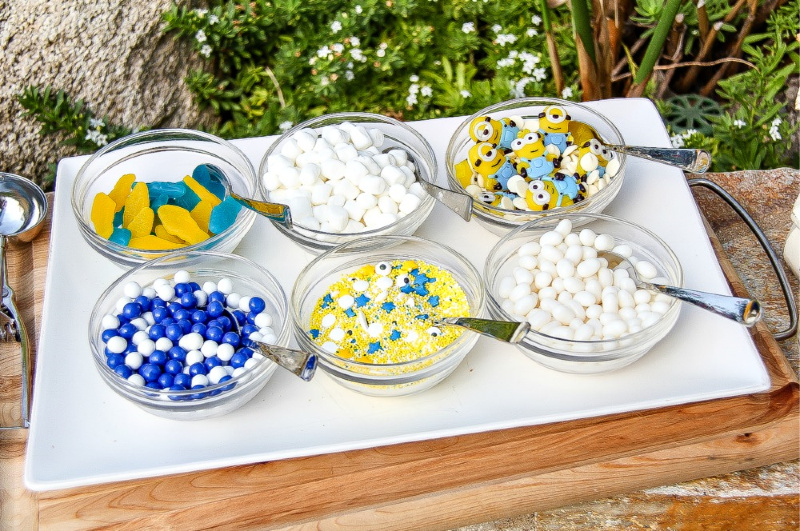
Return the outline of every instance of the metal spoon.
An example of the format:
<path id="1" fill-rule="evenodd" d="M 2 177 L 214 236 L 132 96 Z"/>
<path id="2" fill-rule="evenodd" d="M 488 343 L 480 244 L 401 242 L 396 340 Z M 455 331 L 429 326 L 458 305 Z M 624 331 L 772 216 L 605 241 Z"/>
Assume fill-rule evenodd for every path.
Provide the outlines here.
<path id="1" fill-rule="evenodd" d="M 492 338 L 511 343 L 517 343 L 523 338 L 530 328 L 530 324 L 526 322 L 506 321 L 467 317 L 447 317 L 435 321 L 434 324 L 438 326 L 456 326 L 471 330 Z"/>
<path id="2" fill-rule="evenodd" d="M 250 339 L 246 338 L 243 343 L 248 347 L 257 349 L 261 354 L 272 361 L 305 381 L 310 381 L 313 377 L 315 373 L 317 365 L 317 357 L 315 354 Z M 241 336 L 241 329 L 236 318 L 227 308 L 223 313 L 230 319 L 237 333 Z"/>
<path id="3" fill-rule="evenodd" d="M 2 305 L 0 311 L 13 319 L 10 324 L 16 340 L 21 344 L 22 372 L 22 397 L 21 401 L 22 421 L 21 427 L 30 427 L 30 395 L 32 380 L 31 350 L 28 333 L 15 299 L 14 291 L 8 283 L 8 273 L 6 261 L 6 244 L 28 243 L 34 239 L 41 229 L 40 223 L 45 219 L 48 210 L 47 201 L 44 191 L 29 179 L 12 174 L 0 172 L 0 285 L 2 285 Z"/>
<path id="4" fill-rule="evenodd" d="M 572 120 L 569 125 L 569 131 L 572 135 L 576 145 L 580 146 L 590 139 L 594 138 L 605 148 L 611 151 L 649 160 L 680 168 L 691 173 L 704 173 L 709 167 L 711 163 L 711 156 L 708 151 L 699 149 L 632 146 L 606 143 L 598 132 L 591 126 L 583 122 Z"/>
<path id="5" fill-rule="evenodd" d="M 219 167 L 211 164 L 201 164 L 195 170 L 195 172 L 206 170 L 211 179 L 221 184 L 225 189 L 226 195 L 230 197 L 242 205 L 266 217 L 283 225 L 290 230 L 293 226 L 291 214 L 289 207 L 283 204 L 261 201 L 241 196 L 233 191 L 226 175 Z"/>
<path id="6" fill-rule="evenodd" d="M 717 294 L 643 281 L 638 275 L 632 263 L 619 254 L 608 251 L 600 251 L 597 258 L 606 258 L 610 269 L 620 267 L 628 271 L 629 275 L 634 281 L 638 288 L 657 291 L 690 303 L 727 318 L 743 324 L 749 327 L 755 324 L 761 318 L 761 305 L 757 300 Z"/>

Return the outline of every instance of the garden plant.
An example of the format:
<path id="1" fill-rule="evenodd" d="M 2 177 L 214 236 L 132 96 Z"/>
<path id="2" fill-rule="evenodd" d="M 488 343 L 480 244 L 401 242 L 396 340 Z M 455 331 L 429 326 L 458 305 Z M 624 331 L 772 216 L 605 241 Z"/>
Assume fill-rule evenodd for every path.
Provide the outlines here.
<path id="1" fill-rule="evenodd" d="M 800 0 L 573 0 L 568 3 L 557 0 L 492 2 L 487 0 L 256 0 L 249 2 L 221 0 L 174 6 L 163 15 L 165 32 L 190 42 L 204 65 L 184 79 L 198 106 L 213 111 L 217 122 L 210 132 L 228 138 L 276 134 L 301 121 L 333 111 L 379 112 L 405 121 L 469 114 L 496 102 L 524 96 L 559 97 L 575 101 L 617 97 L 648 97 L 655 101 L 677 146 L 705 147 L 713 153 L 712 171 L 798 166 L 791 141 L 798 127 L 790 117 L 795 102 L 786 97 L 788 84 L 797 82 L 799 71 Z M 128 125 L 116 124 L 95 112 L 104 102 L 82 102 L 55 88 L 30 86 L 18 98 L 25 111 L 42 124 L 41 134 L 59 134 L 80 153 L 90 152 L 132 131 Z"/>

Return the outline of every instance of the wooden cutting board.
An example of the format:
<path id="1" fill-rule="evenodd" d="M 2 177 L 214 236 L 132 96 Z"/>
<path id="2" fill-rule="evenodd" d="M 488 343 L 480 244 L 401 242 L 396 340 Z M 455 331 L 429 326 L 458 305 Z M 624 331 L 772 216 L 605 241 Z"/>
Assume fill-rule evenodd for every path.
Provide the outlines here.
<path id="1" fill-rule="evenodd" d="M 454 437 L 361 450 L 34 494 L 24 488 L 22 481 L 27 430 L 0 431 L 0 481 L 3 491 L 0 509 L 0 528 L 82 529 L 111 526 L 122 529 L 281 528 L 445 529 L 512 515 L 524 514 L 615 494 L 794 459 L 800 455 L 798 380 L 783 353 L 764 325 L 757 325 L 752 333 L 773 382 L 768 392 L 691 404 L 573 421 Z M 16 287 L 29 327 L 39 330 L 49 242 L 49 225 L 31 246 L 9 252 L 10 281 Z M 19 420 L 19 354 L 12 343 L 0 347 L 0 420 L 5 426 Z M 710 228 L 709 233 L 735 294 L 746 292 Z"/>

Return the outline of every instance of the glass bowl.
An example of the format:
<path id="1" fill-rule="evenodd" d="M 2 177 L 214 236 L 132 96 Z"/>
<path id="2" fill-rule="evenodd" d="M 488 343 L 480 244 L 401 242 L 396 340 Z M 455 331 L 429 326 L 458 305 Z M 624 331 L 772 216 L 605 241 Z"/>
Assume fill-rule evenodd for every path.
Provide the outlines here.
<path id="1" fill-rule="evenodd" d="M 150 413 L 162 417 L 179 420 L 197 420 L 223 415 L 240 407 L 253 398 L 267 383 L 278 366 L 256 352 L 242 371 L 234 372 L 231 379 L 214 384 L 210 382 L 205 388 L 183 390 L 150 388 L 125 378 L 109 366 L 109 362 L 116 366 L 120 360 L 111 361 L 103 335 L 110 325 L 108 319 L 123 312 L 120 301 L 130 301 L 132 281 L 144 288 L 167 278 L 174 285 L 176 274 L 181 271 L 189 273 L 190 281 L 198 283 L 202 290 L 213 293 L 217 289 L 242 296 L 258 297 L 265 302 L 265 312 L 271 317 L 270 330 L 262 329 L 265 334 L 272 334 L 268 342 L 287 347 L 290 337 L 287 300 L 284 292 L 273 275 L 253 262 L 240 256 L 210 251 L 180 251 L 163 256 L 131 269 L 110 285 L 97 301 L 91 315 L 88 336 L 95 367 L 103 380 L 112 391 Z M 203 344 L 202 355 L 206 360 L 216 356 L 222 365 L 239 366 L 246 358 L 235 359 L 241 348 L 227 361 L 232 349 L 227 354 L 206 352 Z M 160 363 L 148 356 L 149 348 L 141 347 L 143 339 L 138 339 L 135 347 L 144 357 L 143 364 L 153 363 L 161 367 L 158 374 L 171 372 L 165 362 Z M 142 325 L 138 329 L 150 335 L 156 313 L 154 308 L 149 317 L 143 314 L 144 323 L 120 318 L 118 332 L 124 322 Z M 165 349 L 168 361 L 181 355 Z M 219 280 L 228 278 L 233 283 L 228 290 Z M 238 302 L 226 295 L 224 304 L 230 306 Z M 170 346 L 156 343 L 152 348 L 164 348 Z M 131 371 L 141 375 L 144 370 L 140 367 Z M 128 345 L 134 345 L 134 337 L 128 339 Z M 210 312 L 210 303 L 204 307 Z M 179 339 L 172 346 L 179 346 Z M 208 369 L 209 379 L 212 369 Z"/>
<path id="2" fill-rule="evenodd" d="M 458 284 L 464 292 L 470 315 L 481 316 L 485 306 L 485 291 L 479 273 L 462 255 L 439 243 L 412 236 L 384 236 L 365 238 L 343 244 L 320 255 L 301 271 L 291 294 L 290 310 L 294 335 L 302 349 L 316 353 L 323 371 L 344 387 L 372 396 L 396 396 L 421 392 L 435 385 L 451 374 L 478 340 L 478 334 L 452 327 L 443 331 L 441 343 L 432 347 L 430 352 L 415 358 L 411 354 L 399 362 L 356 359 L 339 355 L 311 338 L 311 322 L 315 315 L 322 318 L 321 336 L 333 338 L 334 325 L 324 328 L 327 317 L 320 314 L 316 304 L 325 297 L 332 285 L 347 275 L 355 275 L 357 271 L 374 271 L 379 264 L 408 261 L 424 262 L 452 275 L 450 279 L 440 275 L 442 287 Z M 391 324 L 393 331 L 402 330 L 402 336 L 391 339 L 378 339 L 379 342 L 405 341 L 410 335 L 398 311 L 394 318 L 400 320 Z M 365 321 L 382 323 L 380 311 L 366 308 Z M 394 301 L 398 293 L 389 287 L 388 301 Z M 380 275 L 376 274 L 370 279 L 371 287 L 376 286 Z M 442 306 L 442 312 L 453 312 L 455 305 Z M 401 277 L 397 269 L 388 274 L 388 278 Z M 422 283 L 433 293 L 440 288 Z M 347 321 L 341 316 L 335 317 L 338 323 Z M 420 278 L 411 274 L 414 281 Z M 435 333 L 430 328 L 424 332 Z"/>
<path id="3" fill-rule="evenodd" d="M 498 241 L 486 259 L 484 275 L 489 296 L 488 306 L 490 316 L 500 319 L 529 320 L 531 329 L 517 346 L 526 356 L 543 365 L 562 372 L 579 373 L 593 373 L 614 370 L 636 361 L 668 334 L 677 320 L 681 305 L 678 301 L 663 294 L 652 294 L 648 307 L 639 307 L 641 299 L 634 300 L 637 317 L 642 316 L 638 328 L 632 325 L 619 336 L 600 339 L 580 337 L 576 330 L 581 320 L 585 322 L 596 315 L 597 309 L 590 310 L 584 305 L 585 317 L 572 305 L 573 315 L 558 314 L 565 326 L 557 328 L 556 318 L 551 316 L 550 329 L 544 322 L 541 300 L 553 298 L 553 290 L 546 294 L 540 285 L 536 276 L 537 271 L 551 271 L 552 255 L 549 248 L 543 256 L 534 254 L 542 237 L 549 239 L 558 226 L 562 233 L 568 225 L 572 227 L 571 233 L 587 243 L 592 241 L 590 233 L 614 236 L 615 251 L 625 254 L 631 253 L 633 263 L 643 259 L 656 267 L 658 276 L 666 285 L 683 286 L 683 270 L 676 256 L 663 240 L 650 231 L 634 223 L 601 214 L 567 214 L 542 218 L 516 228 Z M 527 283 L 531 278 L 522 269 L 533 272 L 534 279 L 530 291 L 538 297 L 533 310 L 528 310 L 529 301 L 516 306 L 517 295 L 510 294 L 511 280 L 503 280 L 511 275 L 517 283 Z M 588 302 L 577 291 L 590 291 L 588 277 L 582 277 L 576 272 L 576 278 L 581 278 L 585 286 L 567 286 L 571 300 Z M 601 295 L 593 304 L 610 311 Z M 637 313 L 657 309 L 662 312 L 655 316 Z M 630 306 L 630 299 L 624 305 L 620 296 L 618 307 Z M 566 258 L 569 245 L 559 248 Z M 546 310 L 555 316 L 553 306 L 547 306 Z M 522 255 L 533 255 L 537 262 L 530 260 Z M 579 318 L 577 322 L 565 323 L 573 317 Z M 588 230 L 585 240 L 580 234 Z M 553 280 L 561 275 L 551 273 Z M 573 330 L 564 334 L 564 327 Z M 560 295 L 556 297 L 559 302 L 564 303 Z M 576 241 L 570 236 L 570 245 Z M 609 284 L 607 279 L 601 288 Z"/>
<path id="4" fill-rule="evenodd" d="M 201 164 L 210 164 L 219 168 L 225 175 L 233 191 L 245 197 L 254 197 L 256 193 L 256 181 L 254 168 L 243 152 L 231 143 L 204 132 L 178 129 L 163 129 L 135 133 L 106 145 L 89 158 L 79 170 L 72 188 L 71 203 L 81 234 L 93 249 L 120 266 L 131 267 L 164 255 L 168 251 L 139 249 L 120 244 L 102 237 L 96 232 L 92 219 L 92 209 L 96 194 L 102 192 L 108 194 L 123 175 L 134 174 L 137 182 L 179 182 Z M 203 241 L 179 248 L 187 258 L 192 251 L 207 250 L 231 253 L 254 223 L 256 213 L 241 207 L 232 225 Z"/>
<path id="5" fill-rule="evenodd" d="M 426 220 L 436 201 L 423 190 L 419 184 L 412 184 L 415 178 L 435 183 L 438 165 L 431 146 L 416 130 L 397 120 L 379 114 L 352 112 L 325 115 L 307 120 L 288 130 L 269 147 L 260 164 L 258 185 L 262 198 L 268 201 L 288 204 L 292 213 L 293 229 L 274 223 L 277 229 L 309 252 L 316 254 L 347 242 L 367 237 L 387 235 L 411 235 Z M 415 170 L 404 175 L 404 185 L 416 199 L 407 206 L 399 199 L 399 214 L 393 220 L 390 212 L 383 226 L 353 223 L 360 213 L 360 207 L 350 208 L 351 203 L 361 201 L 353 195 L 373 195 L 378 198 L 379 206 L 368 206 L 362 219 L 366 220 L 370 210 L 385 208 L 384 198 L 394 197 L 389 183 L 397 184 L 398 173 L 365 164 L 370 177 L 380 177 L 386 184 L 386 189 L 375 194 L 365 192 L 355 185 L 355 172 L 343 177 L 333 168 L 341 164 L 348 165 L 353 158 L 367 157 L 385 163 L 385 154 L 396 149 L 404 150 Z M 310 208 L 337 204 L 346 199 L 349 217 L 347 227 L 320 226 L 309 213 Z M 377 131 L 377 135 L 343 138 L 334 131 L 350 125 L 372 131 Z M 321 182 L 331 186 L 330 196 L 319 197 L 310 189 Z M 300 182 L 276 181 L 283 170 L 293 174 L 297 169 Z M 335 170 L 327 172 L 318 160 L 319 156 L 335 158 L 335 162 L 327 165 Z M 310 133 L 317 141 L 326 139 L 324 145 L 320 142 L 311 147 L 306 133 Z M 310 205 L 300 196 L 310 198 Z M 349 181 L 355 188 L 344 183 Z"/>
<path id="6" fill-rule="evenodd" d="M 516 207 L 507 208 L 487 203 L 488 198 L 480 196 L 480 190 L 486 190 L 477 184 L 477 175 L 468 164 L 469 151 L 476 143 L 469 134 L 472 121 L 480 117 L 490 117 L 494 120 L 511 119 L 521 129 L 538 130 L 540 113 L 548 106 L 558 106 L 564 109 L 572 122 L 580 122 L 591 125 L 607 144 L 624 144 L 622 135 L 614 124 L 600 113 L 579 103 L 553 98 L 520 98 L 499 103 L 485 108 L 466 118 L 456 129 L 449 142 L 445 156 L 448 185 L 453 190 L 473 192 L 473 213 L 478 222 L 495 234 L 502 235 L 523 224 L 544 217 L 580 212 L 601 213 L 617 195 L 623 184 L 625 173 L 625 155 L 613 153 L 604 155 L 617 160 L 612 164 L 619 166 L 614 175 L 601 180 L 603 188 L 581 201 L 568 205 L 542 210 L 527 210 Z M 562 170 L 574 169 L 578 159 L 597 146 L 583 147 L 588 137 L 585 128 L 579 128 L 573 136 L 574 146 L 566 163 L 562 158 Z M 510 136 L 497 145 L 505 146 L 510 144 L 508 138 L 517 136 L 512 129 L 503 133 Z M 581 182 L 580 176 L 577 183 L 588 190 L 587 176 Z M 576 169 L 572 174 L 587 175 Z M 490 179 L 491 186 L 497 187 L 497 183 Z M 491 142 L 497 142 L 498 138 L 490 137 Z M 516 168 L 511 173 L 519 173 Z M 486 180 L 481 185 L 486 186 Z"/>

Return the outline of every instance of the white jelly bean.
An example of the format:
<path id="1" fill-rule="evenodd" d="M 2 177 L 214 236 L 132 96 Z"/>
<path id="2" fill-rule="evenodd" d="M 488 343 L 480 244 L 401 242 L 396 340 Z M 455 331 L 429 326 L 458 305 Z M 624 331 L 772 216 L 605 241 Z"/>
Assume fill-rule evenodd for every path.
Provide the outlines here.
<path id="1" fill-rule="evenodd" d="M 512 290 L 507 298 L 513 302 L 515 302 L 521 298 L 527 296 L 531 294 L 531 286 L 528 284 L 517 284 Z"/>
<path id="2" fill-rule="evenodd" d="M 538 290 L 537 294 L 540 300 L 543 299 L 556 299 L 558 295 L 557 291 L 553 286 L 548 286 Z"/>
<path id="3" fill-rule="evenodd" d="M 574 263 L 570 260 L 566 258 L 562 258 L 556 262 L 556 269 L 558 276 L 563 279 L 572 278 L 575 273 L 575 267 Z"/>
<path id="4" fill-rule="evenodd" d="M 534 256 L 538 255 L 541 249 L 541 245 L 538 242 L 532 241 L 531 242 L 527 242 L 520 247 L 517 251 L 519 255 L 530 255 Z"/>
<path id="5" fill-rule="evenodd" d="M 526 315 L 526 319 L 531 326 L 535 330 L 539 330 L 545 325 L 553 319 L 550 313 L 540 308 L 535 308 Z"/>
<path id="6" fill-rule="evenodd" d="M 564 237 L 571 233 L 572 229 L 572 222 L 569 218 L 565 218 L 560 220 L 554 230 L 559 233 Z"/>
<path id="7" fill-rule="evenodd" d="M 594 246 L 597 250 L 602 251 L 610 251 L 615 247 L 616 243 L 615 239 L 612 235 L 606 234 L 600 234 L 596 236 L 594 242 Z"/>
<path id="8" fill-rule="evenodd" d="M 576 274 L 582 278 L 588 278 L 593 276 L 597 274 L 600 269 L 601 264 L 599 260 L 595 258 L 591 258 L 583 261 L 577 264 L 576 269 Z"/>
<path id="9" fill-rule="evenodd" d="M 585 290 L 574 293 L 573 299 L 580 304 L 585 308 L 586 308 L 597 303 L 597 297 L 591 293 Z"/>
<path id="10" fill-rule="evenodd" d="M 564 235 L 554 230 L 545 232 L 541 235 L 539 241 L 540 245 L 545 246 L 555 246 L 559 244 L 563 241 Z"/>
<path id="11" fill-rule="evenodd" d="M 519 257 L 518 263 L 521 267 L 531 271 L 538 266 L 538 260 L 535 256 L 529 255 L 523 255 Z"/>
<path id="12" fill-rule="evenodd" d="M 518 315 L 525 315 L 535 308 L 538 301 L 535 294 L 529 294 L 518 299 L 514 304 L 514 313 Z"/>
<path id="13" fill-rule="evenodd" d="M 554 277 L 549 273 L 545 271 L 541 271 L 535 276 L 534 283 L 537 289 L 541 289 L 546 287 L 550 285 Z"/>
<path id="14" fill-rule="evenodd" d="M 594 246 L 595 240 L 597 236 L 593 230 L 585 228 L 580 231 L 579 236 L 580 241 L 584 246 L 588 246 L 590 247 Z"/>
<path id="15" fill-rule="evenodd" d="M 569 277 L 563 279 L 564 287 L 565 290 L 573 295 L 584 290 L 585 288 L 585 283 L 580 279 L 576 277 Z"/>
<path id="16" fill-rule="evenodd" d="M 655 266 L 650 262 L 643 260 L 639 260 L 635 265 L 635 269 L 638 274 L 642 279 L 647 280 L 652 279 L 657 276 L 658 272 Z"/>

